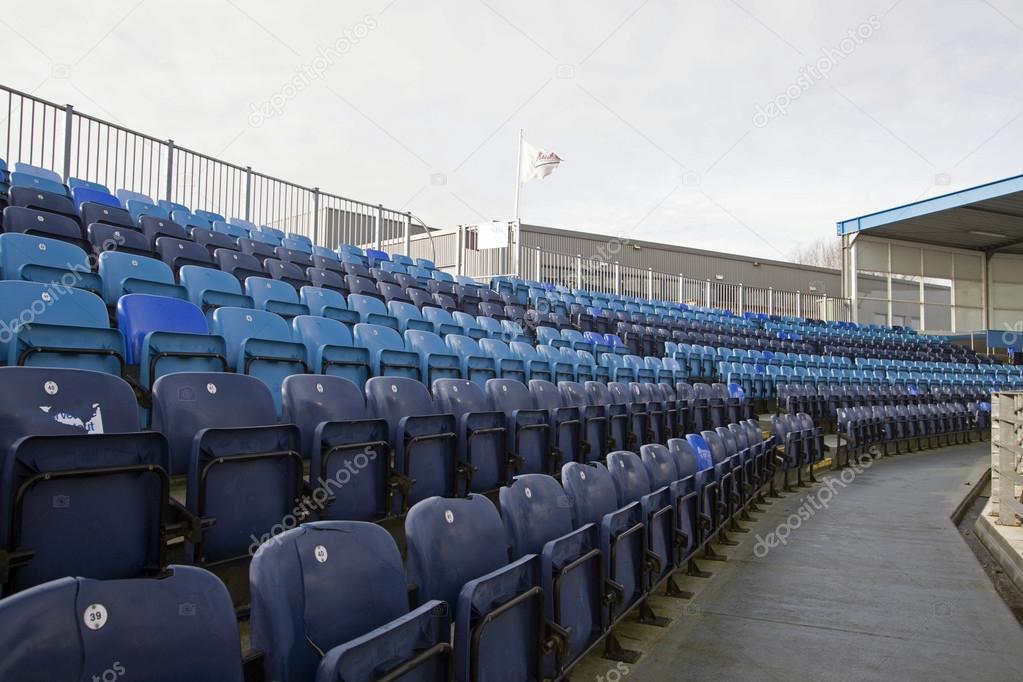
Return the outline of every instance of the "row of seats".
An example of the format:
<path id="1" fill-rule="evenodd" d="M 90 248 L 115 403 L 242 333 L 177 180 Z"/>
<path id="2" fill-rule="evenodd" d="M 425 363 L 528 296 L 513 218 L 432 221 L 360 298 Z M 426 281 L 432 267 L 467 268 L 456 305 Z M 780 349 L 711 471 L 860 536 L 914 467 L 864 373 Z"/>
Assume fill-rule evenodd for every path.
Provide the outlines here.
<path id="1" fill-rule="evenodd" d="M 500 509 L 480 494 L 457 498 L 430 497 L 414 505 L 403 523 L 409 558 L 404 566 L 395 540 L 380 526 L 356 521 L 312 521 L 261 543 L 251 563 L 251 640 L 267 680 L 368 680 L 373 679 L 542 680 L 565 675 L 582 656 L 601 642 L 615 642 L 612 628 L 638 606 L 645 621 L 663 623 L 642 602 L 663 584 L 672 595 L 681 595 L 670 576 L 689 565 L 702 545 L 724 531 L 726 525 L 756 503 L 770 473 L 769 442 L 735 424 L 735 428 L 670 440 L 669 445 L 644 445 L 639 454 L 616 450 L 602 462 L 568 464 L 560 480 L 539 473 L 521 476 L 500 491 Z M 191 566 L 170 566 L 162 576 L 138 579 L 59 578 L 0 601 L 0 640 L 12 654 L 0 660 L 2 678 L 24 681 L 82 678 L 112 665 L 148 680 L 242 680 L 242 664 L 234 615 L 227 591 L 212 574 Z M 18 626 L 45 613 L 33 637 L 40 646 L 14 646 L 25 634 Z M 113 656 L 127 642 L 134 646 Z M 635 653 L 612 649 L 620 657 Z"/>

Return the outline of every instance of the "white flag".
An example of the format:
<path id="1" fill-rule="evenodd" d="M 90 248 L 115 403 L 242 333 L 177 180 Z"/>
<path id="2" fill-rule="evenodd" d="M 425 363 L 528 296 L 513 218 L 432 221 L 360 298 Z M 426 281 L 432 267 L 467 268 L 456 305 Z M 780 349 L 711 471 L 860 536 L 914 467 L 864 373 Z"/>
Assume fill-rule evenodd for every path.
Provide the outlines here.
<path id="1" fill-rule="evenodd" d="M 519 183 L 521 184 L 533 179 L 541 179 L 554 172 L 562 160 L 556 153 L 543 150 L 534 147 L 522 138 L 521 143 L 521 162 L 519 172 Z"/>

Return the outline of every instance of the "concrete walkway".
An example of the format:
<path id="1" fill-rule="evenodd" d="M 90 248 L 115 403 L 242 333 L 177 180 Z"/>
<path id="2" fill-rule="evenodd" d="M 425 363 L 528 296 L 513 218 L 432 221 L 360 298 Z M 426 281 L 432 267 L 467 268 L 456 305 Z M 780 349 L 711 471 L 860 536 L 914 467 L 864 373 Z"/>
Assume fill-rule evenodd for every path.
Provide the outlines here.
<path id="1" fill-rule="evenodd" d="M 1023 679 L 1023 630 L 1005 606 L 949 517 L 989 463 L 989 444 L 983 443 L 886 458 L 872 464 L 846 485 L 818 486 L 787 495 L 761 514 L 737 547 L 727 548 L 728 562 L 701 562 L 701 567 L 716 572 L 710 580 L 684 579 L 682 586 L 699 592 L 690 603 L 659 597 L 651 601 L 657 611 L 676 619 L 664 630 L 629 622 L 619 630 L 623 644 L 645 654 L 628 672 L 631 680 L 884 680 Z M 572 679 L 619 679 L 620 667 L 591 655 Z M 789 537 L 771 549 L 757 540 L 776 530 Z"/>

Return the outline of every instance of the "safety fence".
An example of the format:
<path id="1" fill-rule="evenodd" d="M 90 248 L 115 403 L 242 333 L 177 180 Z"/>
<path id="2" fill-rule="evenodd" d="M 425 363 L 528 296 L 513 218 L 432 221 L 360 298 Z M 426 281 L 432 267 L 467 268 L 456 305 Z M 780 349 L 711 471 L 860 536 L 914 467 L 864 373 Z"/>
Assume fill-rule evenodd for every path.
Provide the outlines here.
<path id="1" fill-rule="evenodd" d="M 343 242 L 376 248 L 386 244 L 393 250 L 408 254 L 409 238 L 425 228 L 415 226 L 409 213 L 344 197 L 294 183 L 195 151 L 76 110 L 72 105 L 60 105 L 0 84 L 0 139 L 4 145 L 2 157 L 10 166 L 20 161 L 52 170 L 67 180 L 72 177 L 98 182 L 112 190 L 125 189 L 198 209 L 203 209 L 308 236 L 317 244 L 334 247 Z"/>

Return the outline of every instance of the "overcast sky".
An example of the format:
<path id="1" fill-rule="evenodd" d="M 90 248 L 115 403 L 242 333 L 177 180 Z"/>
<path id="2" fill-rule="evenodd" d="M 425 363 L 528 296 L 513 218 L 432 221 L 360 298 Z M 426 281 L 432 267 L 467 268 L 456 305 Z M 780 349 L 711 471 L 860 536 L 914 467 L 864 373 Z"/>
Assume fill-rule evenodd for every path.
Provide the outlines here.
<path id="1" fill-rule="evenodd" d="M 329 3 L 214 0 L 51 1 L 10 5 L 0 16 L 1 82 L 124 125 L 298 183 L 409 211 L 438 226 L 512 216 L 518 129 L 536 146 L 556 152 L 565 160 L 555 175 L 523 186 L 522 221 L 781 259 L 799 244 L 835 234 L 835 221 L 1022 172 L 1023 138 L 1023 3 L 1004 0 L 866 0 L 846 3 L 785 0 L 547 0 L 362 0 Z"/>

